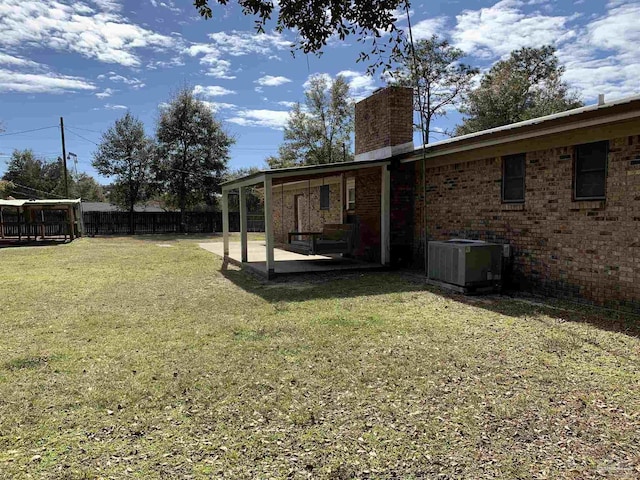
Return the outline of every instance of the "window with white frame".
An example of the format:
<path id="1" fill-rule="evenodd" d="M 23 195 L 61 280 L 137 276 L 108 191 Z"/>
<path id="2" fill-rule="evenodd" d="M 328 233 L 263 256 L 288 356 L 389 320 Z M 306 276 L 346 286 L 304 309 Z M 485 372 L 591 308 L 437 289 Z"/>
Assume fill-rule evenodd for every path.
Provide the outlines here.
<path id="1" fill-rule="evenodd" d="M 351 178 L 347 180 L 347 210 L 354 210 L 356 202 L 355 187 L 355 178 Z"/>

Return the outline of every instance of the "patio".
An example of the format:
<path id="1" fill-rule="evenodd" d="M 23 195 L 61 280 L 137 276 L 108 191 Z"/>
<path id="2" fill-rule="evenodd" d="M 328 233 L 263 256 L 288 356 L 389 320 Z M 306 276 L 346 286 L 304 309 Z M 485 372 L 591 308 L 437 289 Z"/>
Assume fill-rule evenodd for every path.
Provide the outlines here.
<path id="1" fill-rule="evenodd" d="M 225 260 L 244 265 L 254 265 L 269 278 L 279 273 L 309 272 L 382 267 L 391 265 L 391 239 L 390 216 L 391 197 L 389 160 L 364 159 L 356 162 L 311 165 L 262 171 L 221 184 L 222 192 L 223 244 L 221 254 Z M 265 242 L 252 247 L 255 251 L 252 259 L 248 258 L 247 217 L 247 188 L 255 188 L 262 192 L 265 220 Z M 237 193 L 240 218 L 240 244 L 235 253 L 231 254 L 229 238 L 229 197 Z M 303 241 L 309 241 L 308 247 L 295 249 Z M 288 244 L 287 251 L 276 247 Z M 291 240 L 297 236 L 296 246 Z M 289 250 L 295 250 L 301 253 L 295 254 Z M 281 259 L 276 258 L 276 249 Z M 264 251 L 258 252 L 263 245 Z"/>
<path id="2" fill-rule="evenodd" d="M 381 264 L 369 263 L 355 259 L 342 257 L 338 254 L 318 255 L 304 255 L 275 247 L 274 252 L 274 274 L 284 274 L 307 273 L 353 270 L 368 270 L 384 268 Z M 230 242 L 228 254 L 226 260 L 234 264 L 251 270 L 263 276 L 268 276 L 266 260 L 266 241 L 247 241 L 247 253 L 248 261 L 242 262 L 241 242 Z M 199 243 L 200 247 L 219 256 L 224 258 L 224 242 L 211 242 L 209 243 Z"/>

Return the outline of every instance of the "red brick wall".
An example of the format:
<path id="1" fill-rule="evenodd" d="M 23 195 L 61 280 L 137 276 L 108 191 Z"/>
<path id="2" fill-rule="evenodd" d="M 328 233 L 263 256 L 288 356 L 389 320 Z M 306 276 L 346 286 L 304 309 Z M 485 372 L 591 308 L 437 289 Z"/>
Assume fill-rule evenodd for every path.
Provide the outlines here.
<path id="1" fill-rule="evenodd" d="M 295 230 L 295 216 L 294 197 L 301 194 L 303 207 L 301 231 L 322 231 L 323 224 L 338 224 L 341 220 L 341 205 L 340 184 L 332 183 L 330 187 L 330 195 L 329 210 L 320 210 L 320 186 L 302 187 L 297 189 L 273 190 L 273 216 L 274 238 L 277 243 L 288 243 L 288 233 Z"/>
<path id="2" fill-rule="evenodd" d="M 374 93 L 369 97 L 357 103 L 355 110 L 355 155 L 387 147 L 405 144 L 413 140 L 413 90 L 405 87 L 388 87 Z"/>
<path id="3" fill-rule="evenodd" d="M 415 197 L 415 165 L 410 164 L 394 164 L 391 169 L 390 227 L 391 264 L 395 266 L 407 266 L 412 263 L 413 251 L 413 244 Z"/>
<path id="4" fill-rule="evenodd" d="M 632 165 L 630 161 L 640 156 L 640 135 L 610 139 L 606 193 L 606 201 L 572 201 L 572 191 L 574 146 L 527 152 L 526 157 L 526 191 L 524 204 L 502 204 L 501 199 L 501 158 L 496 157 L 427 169 L 427 221 L 430 239 L 445 239 L 453 237 L 466 237 L 511 244 L 514 252 L 514 278 L 521 287 L 549 295 L 582 298 L 598 303 L 640 311 L 640 165 Z M 423 249 L 421 245 L 422 207 L 421 163 L 415 161 L 416 195 L 414 242 L 414 265 L 421 265 Z"/>
<path id="5" fill-rule="evenodd" d="M 380 167 L 356 170 L 355 179 L 356 201 L 355 215 L 357 220 L 357 239 L 355 256 L 363 259 L 367 261 L 378 262 L 381 260 L 380 252 L 381 242 L 381 184 L 382 180 Z"/>

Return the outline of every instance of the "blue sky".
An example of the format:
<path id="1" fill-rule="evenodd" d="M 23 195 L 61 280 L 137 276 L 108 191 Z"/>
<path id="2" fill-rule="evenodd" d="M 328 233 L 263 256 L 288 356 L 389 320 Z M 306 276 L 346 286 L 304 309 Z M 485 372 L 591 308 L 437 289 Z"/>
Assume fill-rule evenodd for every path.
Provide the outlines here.
<path id="1" fill-rule="evenodd" d="M 66 129 L 67 150 L 78 155 L 78 171 L 95 175 L 89 162 L 103 131 L 128 110 L 144 121 L 149 134 L 153 134 L 159 106 L 178 88 L 188 84 L 204 100 L 208 102 L 236 139 L 229 167 L 264 166 L 264 158 L 277 152 L 291 102 L 304 101 L 304 85 L 311 74 L 346 75 L 355 97 L 362 98 L 384 83 L 379 76 L 366 76 L 366 66 L 355 62 L 364 45 L 351 38 L 345 42 L 331 41 L 322 56 L 290 54 L 292 33 L 255 35 L 252 18 L 244 17 L 234 2 L 225 7 L 214 4 L 214 19 L 200 19 L 190 0 L 0 0 L 0 119 L 6 130 L 0 138 L 0 175 L 13 149 L 32 148 L 40 157 L 56 158 L 61 152 L 59 129 L 54 128 L 63 115 Z M 412 3 L 413 34 L 419 39 L 438 33 L 469 54 L 464 62 L 486 69 L 515 48 L 553 44 L 566 68 L 565 80 L 579 92 L 585 103 L 593 103 L 599 93 L 605 93 L 607 100 L 640 93 L 640 0 L 471 0 L 449 1 L 430 0 Z M 456 111 L 437 121 L 436 127 L 449 128 L 460 119 Z M 36 133 L 12 134 L 40 128 Z"/>

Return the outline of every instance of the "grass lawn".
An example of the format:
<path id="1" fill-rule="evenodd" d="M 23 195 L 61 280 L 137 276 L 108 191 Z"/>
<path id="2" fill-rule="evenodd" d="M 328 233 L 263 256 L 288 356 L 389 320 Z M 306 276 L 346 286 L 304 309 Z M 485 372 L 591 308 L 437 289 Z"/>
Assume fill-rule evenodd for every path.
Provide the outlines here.
<path id="1" fill-rule="evenodd" d="M 63 246 L 0 249 L 0 478 L 368 478 L 635 479 L 640 477 L 640 339 L 625 329 L 631 326 L 596 311 L 572 312 L 507 298 L 466 298 L 447 295 L 395 273 L 375 273 L 312 277 L 269 284 L 235 270 L 221 272 L 221 259 L 197 246 L 198 239 L 173 240 L 167 237 L 82 239 Z"/>

